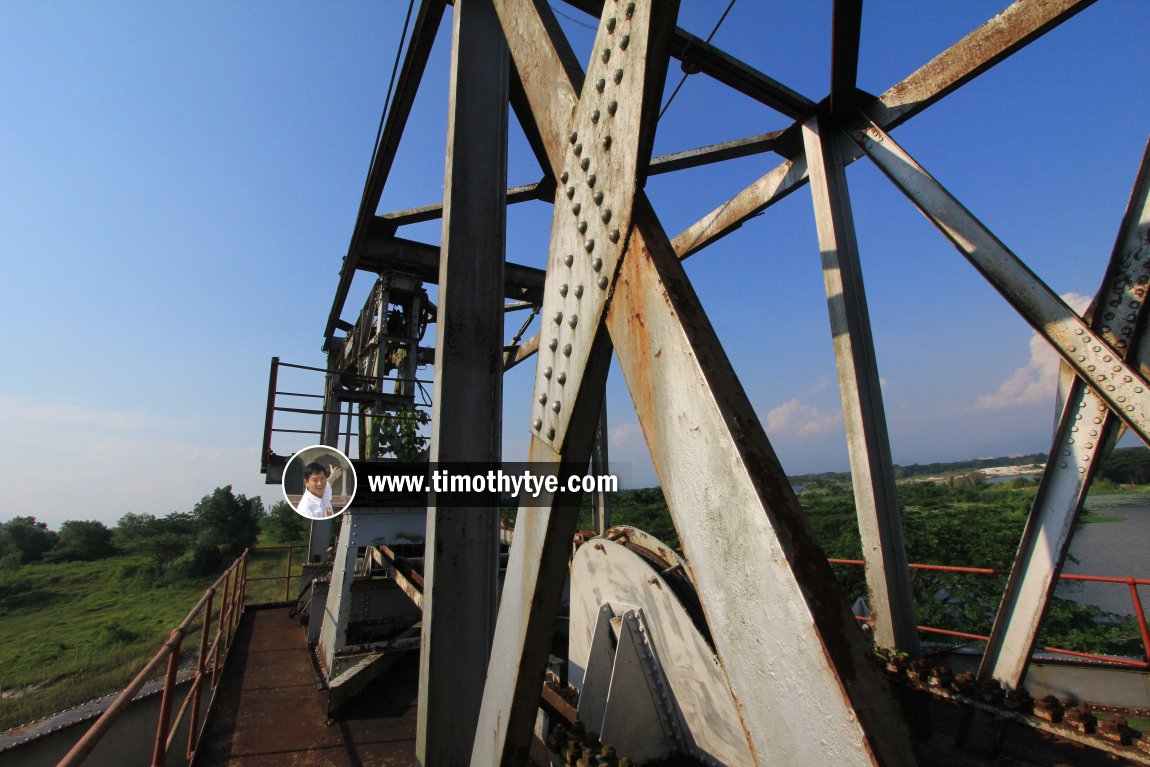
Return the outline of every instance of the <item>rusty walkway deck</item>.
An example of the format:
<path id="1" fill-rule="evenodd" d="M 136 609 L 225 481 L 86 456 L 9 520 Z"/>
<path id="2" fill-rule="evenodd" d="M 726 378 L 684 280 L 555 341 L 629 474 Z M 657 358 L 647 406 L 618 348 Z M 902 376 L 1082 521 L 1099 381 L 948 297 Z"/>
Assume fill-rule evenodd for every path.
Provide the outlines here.
<path id="1" fill-rule="evenodd" d="M 218 696 L 197 755 L 196 765 L 239 767 L 348 767 L 406 765 L 414 764 L 418 663 L 398 663 L 395 673 L 369 695 L 349 705 L 340 721 L 328 726 L 325 711 L 325 694 L 318 689 L 307 653 L 305 629 L 295 620 L 287 617 L 287 608 L 248 610 L 241 621 Z"/>

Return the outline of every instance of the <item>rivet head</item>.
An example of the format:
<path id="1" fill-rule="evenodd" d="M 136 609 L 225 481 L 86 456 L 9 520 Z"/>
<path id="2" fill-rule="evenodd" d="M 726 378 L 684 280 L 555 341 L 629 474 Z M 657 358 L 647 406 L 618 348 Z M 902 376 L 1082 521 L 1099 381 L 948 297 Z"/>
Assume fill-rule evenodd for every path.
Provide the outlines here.
<path id="1" fill-rule="evenodd" d="M 614 116 L 617 110 L 617 103 L 614 99 L 608 103 L 607 110 L 609 115 Z"/>
<path id="2" fill-rule="evenodd" d="M 620 83 L 622 79 L 624 73 L 622 68 L 615 70 L 612 80 L 617 84 Z"/>
<path id="3" fill-rule="evenodd" d="M 612 215 L 611 210 L 608 208 L 602 212 L 600 217 L 603 223 L 608 223 L 610 220 Z"/>
<path id="4" fill-rule="evenodd" d="M 564 356 L 570 357 L 572 352 L 572 348 L 571 344 L 565 344 L 563 348 L 563 352 Z"/>
<path id="5" fill-rule="evenodd" d="M 595 87 L 598 92 L 602 93 L 605 88 L 605 80 L 601 78 L 596 82 Z"/>
<path id="6" fill-rule="evenodd" d="M 561 404 L 560 401 L 554 401 L 551 406 L 552 411 L 556 413 L 560 412 L 561 408 Z"/>
<path id="7" fill-rule="evenodd" d="M 567 376 L 565 372 L 558 373 L 556 380 L 560 385 L 564 385 L 567 379 Z"/>
<path id="8" fill-rule="evenodd" d="M 602 144 L 604 150 L 609 150 L 612 144 L 612 137 L 608 135 L 603 139 Z"/>
<path id="9" fill-rule="evenodd" d="M 576 143 L 574 147 L 574 152 L 576 156 L 581 155 L 583 147 L 581 143 Z"/>
<path id="10" fill-rule="evenodd" d="M 623 35 L 621 39 L 619 44 L 621 49 L 624 50 L 628 47 L 630 39 L 630 35 Z"/>
<path id="11" fill-rule="evenodd" d="M 589 169 L 590 163 L 590 158 L 584 157 L 581 161 L 580 166 L 585 171 Z"/>
<path id="12" fill-rule="evenodd" d="M 573 329 L 577 326 L 578 322 L 577 315 L 572 314 L 568 321 L 569 326 Z"/>
<path id="13" fill-rule="evenodd" d="M 592 260 L 592 266 L 593 270 L 597 272 L 601 270 L 602 266 L 602 259 L 597 257 Z"/>
<path id="14" fill-rule="evenodd" d="M 568 199 L 573 199 L 575 192 L 574 187 L 569 187 L 564 191 Z"/>
<path id="15" fill-rule="evenodd" d="M 574 145 L 578 140 L 578 132 L 572 132 L 569 137 L 569 142 Z"/>
<path id="16" fill-rule="evenodd" d="M 565 170 L 561 172 L 560 177 L 561 183 L 566 183 L 569 178 L 569 173 Z"/>
<path id="17" fill-rule="evenodd" d="M 575 287 L 574 294 L 577 299 L 582 297 L 584 291 L 581 283 Z"/>
<path id="18" fill-rule="evenodd" d="M 609 238 L 612 243 L 617 243 L 620 238 L 620 233 L 618 229 L 613 229 L 609 234 Z"/>
<path id="19" fill-rule="evenodd" d="M 596 191 L 593 196 L 593 199 L 596 205 L 600 205 L 604 198 L 604 193 L 601 191 Z"/>
<path id="20" fill-rule="evenodd" d="M 601 61 L 605 63 L 609 61 L 611 56 L 611 50 L 608 48 L 604 48 L 601 54 Z"/>
<path id="21" fill-rule="evenodd" d="M 552 368 L 549 366 L 544 369 L 544 374 L 545 378 L 550 379 L 552 376 L 553 372 Z"/>
<path id="22" fill-rule="evenodd" d="M 600 118 L 600 110 L 596 109 L 591 113 L 591 121 L 596 124 Z"/>
<path id="23" fill-rule="evenodd" d="M 625 7 L 625 16 L 630 19 L 633 15 L 635 10 L 635 2 L 628 2 Z"/>
<path id="24" fill-rule="evenodd" d="M 564 264 L 569 267 L 572 266 L 574 258 L 572 254 L 569 254 L 564 257 Z M 565 294 L 566 286 L 562 286 L 560 290 L 561 294 Z"/>
<path id="25" fill-rule="evenodd" d="M 589 253 L 593 251 L 594 247 L 594 239 L 587 239 L 584 244 L 585 250 Z"/>
<path id="26" fill-rule="evenodd" d="M 559 292 L 562 297 L 566 296 L 568 292 L 568 284 L 562 284 L 559 288 Z M 573 260 L 573 256 L 568 256 L 565 258 L 565 262 L 569 259 Z M 570 263 L 567 264 L 570 266 Z"/>
<path id="27" fill-rule="evenodd" d="M 551 440 L 554 439 L 555 435 L 555 429 L 553 428 L 549 428 L 547 432 L 547 439 Z"/>
<path id="28" fill-rule="evenodd" d="M 557 324 L 562 323 L 563 317 L 563 312 L 556 312 L 552 320 Z"/>
<path id="29" fill-rule="evenodd" d="M 548 347 L 551 351 L 555 351 L 558 347 L 558 340 L 554 338 L 549 341 Z"/>
<path id="30" fill-rule="evenodd" d="M 589 187 L 594 187 L 597 181 L 597 177 L 595 173 L 590 173 L 587 179 L 587 183 Z"/>
<path id="31" fill-rule="evenodd" d="M 577 227 L 579 233 L 582 234 L 586 233 L 587 229 L 587 221 L 580 221 Z"/>
<path id="32" fill-rule="evenodd" d="M 607 29 L 609 33 L 613 33 L 616 27 L 616 17 L 610 17 L 606 23 Z"/>
<path id="33" fill-rule="evenodd" d="M 535 418 L 532 423 L 533 429 L 538 432 L 542 426 L 542 420 L 538 418 Z"/>
<path id="34" fill-rule="evenodd" d="M 547 403 L 547 393 L 541 393 L 538 397 L 539 404 L 544 405 Z"/>
<path id="35" fill-rule="evenodd" d="M 609 283 L 607 276 L 600 276 L 597 282 L 598 288 L 605 290 Z"/>
<path id="36" fill-rule="evenodd" d="M 581 203 L 575 202 L 571 209 L 573 214 L 574 215 L 578 216 L 581 211 Z"/>

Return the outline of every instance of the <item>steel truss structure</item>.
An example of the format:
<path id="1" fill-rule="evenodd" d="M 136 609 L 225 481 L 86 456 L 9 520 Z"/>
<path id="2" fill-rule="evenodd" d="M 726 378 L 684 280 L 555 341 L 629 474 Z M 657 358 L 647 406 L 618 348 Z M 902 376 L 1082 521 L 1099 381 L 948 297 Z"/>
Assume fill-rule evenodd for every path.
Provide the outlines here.
<path id="1" fill-rule="evenodd" d="M 922 167 L 891 135 L 894 129 L 1091 4 L 1088 0 L 1019 0 L 876 98 L 855 87 L 862 0 L 835 0 L 831 92 L 816 103 L 678 27 L 674 0 L 575 0 L 569 4 L 599 19 L 592 57 L 585 71 L 545 0 L 454 0 L 446 175 L 443 204 L 382 215 L 375 213 L 445 10 L 445 0 L 424 0 L 420 7 L 326 327 L 330 349 L 339 349 L 353 326 L 340 318 L 356 271 L 378 271 L 396 263 L 438 285 L 431 461 L 498 461 L 501 441 L 501 379 L 504 369 L 536 354 L 530 461 L 555 465 L 561 477 L 584 473 L 591 458 L 610 360 L 615 355 L 630 391 L 747 744 L 756 763 L 912 764 L 914 759 L 907 727 L 812 535 L 782 467 L 680 263 L 804 185 L 811 186 L 877 644 L 916 653 L 918 640 L 879 379 L 845 172 L 846 166 L 864 157 L 882 171 L 1059 355 L 1072 381 L 1037 501 L 1032 510 L 980 674 L 1019 687 L 1089 482 L 1124 427 L 1150 444 L 1150 403 L 1145 296 L 1150 277 L 1150 159 L 1144 162 L 1093 310 L 1080 317 Z M 553 630 L 568 569 L 580 498 L 557 493 L 544 508 L 519 515 L 501 594 L 496 509 L 428 508 L 423 615 L 418 756 L 423 765 L 520 763 L 526 760 Z M 794 124 L 784 130 L 665 157 L 650 157 L 659 100 L 671 57 L 786 115 Z M 669 237 L 642 189 L 647 176 L 772 150 L 783 162 L 677 236 Z M 506 206 L 526 199 L 555 203 L 546 272 L 504 262 Z M 507 190 L 506 121 L 509 101 L 544 172 L 542 182 Z M 536 338 L 504 348 L 503 315 L 507 296 L 542 307 L 543 329 Z M 442 217 L 440 248 L 395 237 L 398 226 Z"/>

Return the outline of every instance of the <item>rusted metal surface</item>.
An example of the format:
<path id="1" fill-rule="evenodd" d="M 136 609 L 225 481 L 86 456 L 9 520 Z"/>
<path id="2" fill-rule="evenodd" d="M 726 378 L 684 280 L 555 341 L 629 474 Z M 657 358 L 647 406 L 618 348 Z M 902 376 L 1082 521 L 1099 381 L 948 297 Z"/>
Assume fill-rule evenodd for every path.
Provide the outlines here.
<path id="1" fill-rule="evenodd" d="M 1077 374 L 1145 443 L 1150 444 L 1150 385 L 1137 367 L 1125 363 L 1121 352 L 1068 307 L 1064 301 L 917 163 L 882 129 L 872 123 L 862 130 L 847 134 L 917 207 L 955 246 Z"/>
<path id="2" fill-rule="evenodd" d="M 442 465 L 454 462 L 499 463 L 502 437 L 503 319 L 506 159 L 509 56 L 491 0 L 456 0 L 454 5 L 443 228 L 436 327 L 435 370 L 429 461 Z M 424 767 L 456 767 L 469 759 L 483 691 L 498 601 L 498 507 L 436 505 L 427 508 L 422 619 L 416 759 Z"/>
<path id="3" fill-rule="evenodd" d="M 1091 4 L 1093 0 L 1020 0 L 987 22 L 888 90 L 865 110 L 880 127 L 889 130 L 902 123 Z M 805 158 L 800 155 L 784 162 L 675 237 L 673 243 L 676 253 L 682 258 L 688 257 L 737 228 L 748 219 L 787 196 L 807 181 Z M 849 163 L 861 155 L 855 152 L 843 160 Z"/>
<path id="4" fill-rule="evenodd" d="M 1119 435 L 1120 423 L 1097 393 L 1076 378 L 1070 389 L 1038 493 L 1032 507 L 979 672 L 982 677 L 992 677 L 1012 687 L 1021 686 L 1042 619 L 1068 551 L 1071 536 L 1091 481 Z M 1148 144 L 1102 285 L 1095 299 L 1090 328 L 1130 362 L 1139 366 L 1146 361 L 1133 358 L 1147 317 L 1147 286 L 1150 281 L 1150 148 Z"/>
<path id="5" fill-rule="evenodd" d="M 860 539 L 866 562 L 866 577 L 877 645 L 917 655 L 918 643 L 914 607 L 879 376 L 844 165 L 836 128 L 828 116 L 811 119 L 803 128 L 820 251 L 842 405 Z M 836 25 L 841 4 L 836 2 Z"/>

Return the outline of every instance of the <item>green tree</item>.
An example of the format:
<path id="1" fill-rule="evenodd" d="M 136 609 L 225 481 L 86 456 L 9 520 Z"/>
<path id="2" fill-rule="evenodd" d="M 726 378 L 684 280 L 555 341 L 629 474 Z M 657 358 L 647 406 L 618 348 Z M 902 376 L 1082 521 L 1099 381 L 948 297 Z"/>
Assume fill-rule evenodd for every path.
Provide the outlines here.
<path id="1" fill-rule="evenodd" d="M 111 530 L 100 521 L 84 521 L 68 520 L 61 525 L 56 546 L 44 555 L 44 560 L 49 562 L 62 561 L 89 561 L 105 558 L 116 553 Z"/>
<path id="2" fill-rule="evenodd" d="M 281 543 L 290 543 L 303 540 L 309 529 L 308 520 L 301 516 L 285 500 L 273 504 L 261 521 L 261 527 L 263 531 L 271 540 Z"/>
<path id="3" fill-rule="evenodd" d="M 234 556 L 256 543 L 260 527 L 260 519 L 263 514 L 262 502 L 258 496 L 250 499 L 242 495 L 236 496 L 229 485 L 222 488 L 216 488 L 211 494 L 204 496 L 194 509 L 193 513 L 198 529 L 197 547 L 216 547 L 228 556 Z"/>
<path id="4" fill-rule="evenodd" d="M 34 516 L 17 516 L 6 523 L 0 524 L 0 558 L 11 564 L 24 564 L 38 561 L 57 544 L 58 536 L 56 532 L 49 530 L 46 523 L 36 521 Z"/>

